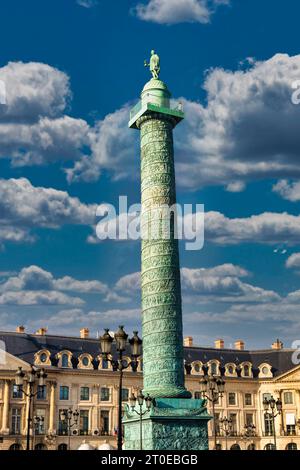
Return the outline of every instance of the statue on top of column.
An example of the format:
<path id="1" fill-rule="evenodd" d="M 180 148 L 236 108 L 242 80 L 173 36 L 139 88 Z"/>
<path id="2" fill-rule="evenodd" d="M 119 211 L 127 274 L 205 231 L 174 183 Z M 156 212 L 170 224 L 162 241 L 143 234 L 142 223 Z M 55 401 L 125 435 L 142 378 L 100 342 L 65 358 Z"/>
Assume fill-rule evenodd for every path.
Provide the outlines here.
<path id="1" fill-rule="evenodd" d="M 160 69 L 160 59 L 158 55 L 156 54 L 154 50 L 152 50 L 151 53 L 150 63 L 148 64 L 146 60 L 144 62 L 145 67 L 149 67 L 151 72 L 154 79 L 159 79 Z"/>

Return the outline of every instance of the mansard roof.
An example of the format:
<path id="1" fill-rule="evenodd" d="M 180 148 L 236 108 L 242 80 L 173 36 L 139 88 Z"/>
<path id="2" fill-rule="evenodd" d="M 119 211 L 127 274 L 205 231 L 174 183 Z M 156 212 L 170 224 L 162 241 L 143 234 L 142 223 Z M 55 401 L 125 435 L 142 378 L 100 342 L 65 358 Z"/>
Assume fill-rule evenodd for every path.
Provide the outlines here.
<path id="1" fill-rule="evenodd" d="M 73 367 L 77 366 L 79 356 L 84 353 L 90 354 L 94 359 L 94 364 L 96 368 L 96 359 L 100 352 L 100 343 L 99 339 L 93 338 L 84 338 L 50 335 L 41 335 L 10 332 L 0 332 L 0 341 L 3 341 L 7 352 L 20 359 L 28 363 L 33 363 L 35 354 L 39 351 L 46 349 L 50 351 L 52 366 L 57 366 L 57 361 L 56 354 L 66 349 L 72 353 L 72 359 Z M 258 377 L 259 365 L 266 363 L 271 364 L 274 377 L 293 369 L 297 365 L 292 362 L 293 349 L 287 349 L 275 350 L 271 349 L 261 350 L 249 350 L 219 349 L 193 346 L 184 348 L 184 355 L 187 363 L 191 363 L 195 361 L 200 361 L 204 364 L 211 360 L 215 360 L 219 361 L 222 373 L 225 368 L 225 364 L 233 363 L 238 366 L 244 362 L 251 362 L 254 377 Z M 124 353 L 130 355 L 130 350 Z"/>

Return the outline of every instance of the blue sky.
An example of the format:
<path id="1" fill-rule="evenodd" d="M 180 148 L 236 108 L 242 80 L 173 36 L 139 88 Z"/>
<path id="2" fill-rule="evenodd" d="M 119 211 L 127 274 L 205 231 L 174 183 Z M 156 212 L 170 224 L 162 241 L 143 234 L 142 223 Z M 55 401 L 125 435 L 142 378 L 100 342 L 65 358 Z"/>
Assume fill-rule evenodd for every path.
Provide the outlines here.
<path id="1" fill-rule="evenodd" d="M 299 204 L 300 198 L 299 133 L 300 107 L 291 103 L 293 81 L 300 80 L 300 60 L 298 42 L 298 22 L 300 7 L 294 0 L 283 2 L 248 0 L 146 0 L 77 0 L 3 0 L 0 5 L 1 25 L 0 33 L 1 49 L 0 78 L 6 85 L 7 105 L 0 108 L 0 329 L 14 329 L 17 324 L 24 323 L 29 332 L 46 325 L 52 333 L 77 334 L 81 327 L 88 326 L 93 334 L 123 322 L 129 331 L 140 323 L 139 271 L 140 267 L 139 242 L 112 242 L 94 243 L 95 207 L 101 203 L 117 203 L 119 195 L 128 195 L 129 204 L 139 202 L 139 158 L 138 133 L 127 128 L 128 114 L 149 75 L 143 64 L 153 47 L 160 53 L 162 66 L 161 78 L 166 81 L 175 99 L 183 99 L 187 119 L 174 132 L 175 141 L 178 199 L 181 203 L 205 203 L 205 245 L 201 251 L 186 251 L 181 243 L 181 256 L 185 334 L 192 334 L 197 344 L 210 345 L 218 337 L 223 337 L 228 347 L 241 337 L 249 347 L 268 347 L 278 336 L 288 347 L 300 334 L 299 305 L 300 295 L 300 227 Z"/>

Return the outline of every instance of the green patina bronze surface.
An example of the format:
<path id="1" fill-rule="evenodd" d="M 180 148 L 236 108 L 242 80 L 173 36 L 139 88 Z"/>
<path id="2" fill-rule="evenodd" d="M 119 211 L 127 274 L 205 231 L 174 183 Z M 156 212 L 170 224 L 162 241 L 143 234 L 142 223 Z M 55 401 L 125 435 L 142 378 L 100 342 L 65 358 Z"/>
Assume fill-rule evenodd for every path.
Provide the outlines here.
<path id="1" fill-rule="evenodd" d="M 185 399 L 157 399 L 151 410 L 150 414 L 146 414 L 143 418 L 142 428 L 143 436 L 143 450 L 208 450 L 208 445 L 207 422 L 210 418 L 208 414 L 203 400 Z M 130 450 L 139 450 L 140 443 L 139 438 L 140 427 L 139 420 L 136 414 L 127 407 L 125 414 L 125 449 Z"/>
<path id="2" fill-rule="evenodd" d="M 176 214 L 169 210 L 176 202 L 173 138 L 173 129 L 185 116 L 180 108 L 172 109 L 170 105 L 171 95 L 165 83 L 158 79 L 160 68 L 159 57 L 153 54 L 150 69 L 153 77 L 145 86 L 142 92 L 141 100 L 130 113 L 129 127 L 140 130 L 141 138 L 141 194 L 142 204 L 141 227 L 142 236 L 141 275 L 143 339 L 143 363 L 144 393 L 156 399 L 149 415 L 145 415 L 143 419 L 144 449 L 193 450 L 207 449 L 207 422 L 210 418 L 207 414 L 203 400 L 193 400 L 184 385 L 183 336 L 180 273 L 178 242 L 174 235 L 176 224 Z M 125 427 L 125 441 L 126 449 L 136 449 L 139 441 L 139 422 L 136 414 L 127 411 L 124 421 Z"/>
<path id="3" fill-rule="evenodd" d="M 141 197 L 142 205 L 141 228 L 142 235 L 141 278 L 142 300 L 144 393 L 148 393 L 153 397 L 190 397 L 184 386 L 182 316 L 178 242 L 174 235 L 174 226 L 177 218 L 167 209 L 176 203 L 173 139 L 173 129 L 179 121 L 183 118 L 183 114 L 174 116 L 170 106 L 170 93 L 164 83 L 156 78 L 146 84 L 142 93 L 142 110 L 146 102 L 147 108 L 134 122 L 136 128 L 140 129 L 141 135 Z M 154 104 L 154 111 L 148 104 Z"/>

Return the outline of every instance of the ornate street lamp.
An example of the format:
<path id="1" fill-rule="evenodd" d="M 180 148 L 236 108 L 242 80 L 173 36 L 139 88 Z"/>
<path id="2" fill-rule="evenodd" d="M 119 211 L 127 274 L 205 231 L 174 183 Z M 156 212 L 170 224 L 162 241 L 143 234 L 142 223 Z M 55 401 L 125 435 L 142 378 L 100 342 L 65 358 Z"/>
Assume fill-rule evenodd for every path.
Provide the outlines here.
<path id="1" fill-rule="evenodd" d="M 133 331 L 133 337 L 128 341 L 128 335 L 124 330 L 124 326 L 120 325 L 116 334 L 115 332 L 114 338 L 109 334 L 109 329 L 105 329 L 104 335 L 100 337 L 100 341 L 101 353 L 103 360 L 108 361 L 112 364 L 112 369 L 119 372 L 119 394 L 118 425 L 118 450 L 121 451 L 123 438 L 122 431 L 122 393 L 123 371 L 129 367 L 131 367 L 133 372 L 136 372 L 139 364 L 138 359 L 141 355 L 141 349 L 142 341 L 138 336 L 138 331 Z M 123 359 L 123 354 L 126 348 L 128 342 L 129 342 L 131 349 L 131 361 L 126 364 Z M 118 359 L 110 359 L 113 340 L 115 339 L 116 345 L 116 349 L 118 353 Z"/>
<path id="2" fill-rule="evenodd" d="M 149 393 L 145 398 L 144 396 L 141 390 L 140 389 L 139 395 L 138 393 L 137 397 L 133 394 L 130 398 L 130 404 L 132 411 L 136 413 L 140 418 L 140 450 L 143 450 L 143 445 L 142 426 L 142 417 L 146 414 L 150 412 L 151 407 L 153 399 L 149 396 Z M 136 410 L 136 403 L 138 403 L 139 407 L 139 411 Z M 146 408 L 143 412 L 143 406 L 145 402 Z"/>
<path id="3" fill-rule="evenodd" d="M 80 415 L 78 410 L 77 409 L 73 411 L 74 410 L 70 408 L 67 410 L 61 410 L 60 413 L 60 419 L 62 423 L 66 423 L 68 436 L 68 450 L 71 450 L 71 430 L 73 427 L 78 425 L 79 415 Z"/>
<path id="4" fill-rule="evenodd" d="M 27 397 L 29 398 L 28 408 L 27 423 L 26 451 L 30 451 L 30 431 L 32 419 L 31 417 L 32 399 L 38 394 L 38 390 L 34 391 L 35 387 L 34 386 L 37 381 L 39 387 L 45 387 L 45 379 L 47 378 L 47 374 L 44 369 L 39 369 L 31 365 L 30 369 L 26 374 L 23 370 L 21 366 L 16 373 L 15 378 L 15 383 L 19 390 L 21 392 Z M 23 390 L 24 381 L 26 381 L 28 385 L 28 391 Z"/>
<path id="5" fill-rule="evenodd" d="M 265 397 L 263 401 L 263 406 L 265 414 L 265 416 L 267 416 L 271 417 L 272 421 L 273 432 L 274 442 L 274 450 L 277 450 L 276 434 L 275 423 L 275 418 L 282 413 L 282 401 L 279 399 L 275 400 L 273 396 L 269 398 Z"/>
<path id="6" fill-rule="evenodd" d="M 220 429 L 221 430 L 224 432 L 225 438 L 225 449 L 227 452 L 228 448 L 227 441 L 228 441 L 228 437 L 230 436 L 232 432 L 233 422 L 231 418 L 224 417 L 224 418 L 219 419 Z"/>
<path id="7" fill-rule="evenodd" d="M 205 375 L 200 381 L 200 390 L 202 397 L 208 400 L 212 403 L 213 425 L 214 449 L 216 451 L 217 443 L 216 429 L 215 416 L 215 405 L 223 395 L 225 387 L 225 382 L 223 378 L 209 375 Z"/>

